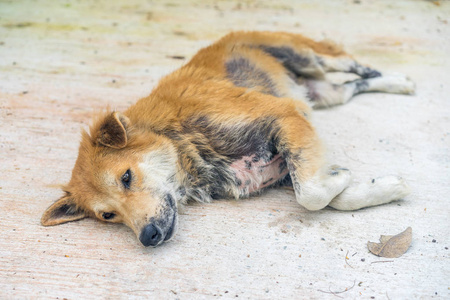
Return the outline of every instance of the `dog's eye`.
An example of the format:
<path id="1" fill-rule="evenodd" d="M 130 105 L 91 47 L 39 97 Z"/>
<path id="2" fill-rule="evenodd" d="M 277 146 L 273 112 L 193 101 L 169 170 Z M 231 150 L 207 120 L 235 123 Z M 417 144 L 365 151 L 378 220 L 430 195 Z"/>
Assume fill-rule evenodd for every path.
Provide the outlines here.
<path id="1" fill-rule="evenodd" d="M 115 217 L 115 214 L 113 213 L 108 213 L 106 212 L 102 214 L 103 219 L 108 220 L 109 220 Z"/>
<path id="2" fill-rule="evenodd" d="M 130 187 L 131 182 L 132 178 L 131 173 L 129 168 L 122 176 L 121 179 L 121 181 L 123 185 L 126 189 L 129 189 Z"/>

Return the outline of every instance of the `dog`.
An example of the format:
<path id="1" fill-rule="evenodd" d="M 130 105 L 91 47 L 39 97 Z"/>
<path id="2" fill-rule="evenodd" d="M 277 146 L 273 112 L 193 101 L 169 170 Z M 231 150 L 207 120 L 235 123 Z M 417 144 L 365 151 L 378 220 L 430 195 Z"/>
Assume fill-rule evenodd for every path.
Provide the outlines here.
<path id="1" fill-rule="evenodd" d="M 105 222 L 123 223 L 130 227 L 143 245 L 155 247 L 172 238 L 177 228 L 178 221 L 177 208 L 188 201 L 208 202 L 218 198 L 245 198 L 271 187 L 282 185 L 292 185 L 298 203 L 312 212 L 329 206 L 338 210 L 353 210 L 386 203 L 403 198 L 408 194 L 408 186 L 402 178 L 395 176 L 382 177 L 361 184 L 351 184 L 352 174 L 347 168 L 327 163 L 322 145 L 309 119 L 312 109 L 347 103 L 355 95 L 366 92 L 380 92 L 404 94 L 414 94 L 414 83 L 402 75 L 389 76 L 359 63 L 333 43 L 325 41 L 317 42 L 301 35 L 283 32 L 232 32 L 207 48 L 202 49 L 185 65 L 162 79 L 149 96 L 140 100 L 124 112 L 109 111 L 98 115 L 89 132 L 83 131 L 79 151 L 70 182 L 63 187 L 64 195 L 44 212 L 41 222 L 44 226 L 55 225 L 88 217 L 95 217 Z M 342 72 L 358 74 L 358 79 L 340 84 L 334 84 L 326 80 L 327 72 Z"/>

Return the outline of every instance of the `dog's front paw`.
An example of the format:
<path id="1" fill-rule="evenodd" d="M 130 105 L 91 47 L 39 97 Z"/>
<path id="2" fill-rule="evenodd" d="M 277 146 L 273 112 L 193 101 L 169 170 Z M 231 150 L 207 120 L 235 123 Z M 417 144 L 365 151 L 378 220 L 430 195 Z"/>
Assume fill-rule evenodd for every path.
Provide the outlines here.
<path id="1" fill-rule="evenodd" d="M 328 169 L 325 180 L 327 186 L 333 186 L 338 187 L 343 189 L 349 185 L 352 181 L 352 174 L 350 170 L 346 168 L 342 167 L 338 165 L 333 165 L 328 168 Z"/>
<path id="2" fill-rule="evenodd" d="M 328 175 L 332 176 L 336 176 L 341 175 L 344 173 L 348 173 L 351 174 L 350 170 L 346 168 L 342 167 L 338 165 L 334 165 L 330 166 L 328 171 Z"/>
<path id="3" fill-rule="evenodd" d="M 386 177 L 376 178 L 371 180 L 371 191 L 377 199 L 382 199 L 382 204 L 401 199 L 405 197 L 410 193 L 410 189 L 406 182 L 402 177 L 396 176 L 384 176 Z"/>
<path id="4" fill-rule="evenodd" d="M 330 206 L 340 210 L 353 210 L 384 204 L 404 198 L 405 196 L 409 194 L 409 188 L 405 181 L 401 177 L 395 176 L 385 176 L 387 177 L 375 178 L 368 182 L 355 184 L 346 189 L 331 202 Z"/>

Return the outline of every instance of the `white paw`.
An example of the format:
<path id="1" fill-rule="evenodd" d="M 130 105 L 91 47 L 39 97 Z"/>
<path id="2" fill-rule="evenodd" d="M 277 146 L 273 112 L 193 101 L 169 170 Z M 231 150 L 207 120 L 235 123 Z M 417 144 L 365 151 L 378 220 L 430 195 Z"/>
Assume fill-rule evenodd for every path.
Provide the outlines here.
<path id="1" fill-rule="evenodd" d="M 403 94 L 414 94 L 415 90 L 415 83 L 408 78 L 409 77 L 398 76 L 389 77 L 388 78 L 390 82 L 390 88 L 392 92 Z"/>
<path id="2" fill-rule="evenodd" d="M 409 194 L 409 188 L 403 179 L 397 176 L 385 176 L 387 177 L 375 178 L 368 182 L 353 185 L 346 189 L 329 204 L 330 206 L 340 210 L 355 210 L 367 207 L 384 204 L 404 198 L 405 196 Z"/>
<path id="3" fill-rule="evenodd" d="M 382 75 L 384 76 L 371 79 L 371 85 L 377 90 L 389 93 L 406 94 L 414 94 L 415 88 L 415 84 L 407 77 L 403 75 Z"/>
<path id="4" fill-rule="evenodd" d="M 335 196 L 339 194 L 349 186 L 352 180 L 352 174 L 348 169 L 335 165 L 322 169 L 321 172 L 309 180 L 303 183 L 299 193 L 296 191 L 297 202 L 309 210 L 317 210 L 321 209 L 330 203 L 330 202 Z"/>
<path id="5" fill-rule="evenodd" d="M 406 183 L 404 179 L 398 176 L 386 176 L 384 177 L 372 179 L 371 184 L 370 193 L 372 197 L 381 201 L 376 204 L 381 204 L 388 203 L 392 201 L 402 199 L 410 193 L 410 188 Z"/>
<path id="6" fill-rule="evenodd" d="M 328 167 L 328 171 L 327 175 L 334 177 L 337 176 L 349 176 L 351 175 L 351 171 L 348 169 L 344 167 L 342 167 L 338 165 L 332 165 Z"/>
<path id="7" fill-rule="evenodd" d="M 344 189 L 349 186 L 352 181 L 352 174 L 350 170 L 346 168 L 337 165 L 334 165 L 330 166 L 324 179 L 324 183 L 328 188 L 335 189 L 342 191 Z"/>

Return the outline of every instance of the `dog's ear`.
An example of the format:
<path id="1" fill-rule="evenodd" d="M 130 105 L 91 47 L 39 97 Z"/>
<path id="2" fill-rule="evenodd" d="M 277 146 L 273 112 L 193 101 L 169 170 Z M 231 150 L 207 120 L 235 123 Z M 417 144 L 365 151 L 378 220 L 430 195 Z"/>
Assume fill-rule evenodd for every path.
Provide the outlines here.
<path id="1" fill-rule="evenodd" d="M 127 136 L 127 127 L 129 127 L 130 121 L 127 117 L 117 112 L 113 112 L 105 117 L 105 119 L 101 122 L 97 136 L 97 142 L 102 145 L 113 148 L 118 149 L 124 148 L 127 144 L 128 139 Z"/>
<path id="2" fill-rule="evenodd" d="M 45 226 L 50 226 L 57 225 L 68 222 L 73 221 L 79 220 L 88 216 L 85 212 L 77 206 L 71 195 L 68 193 L 58 200 L 47 209 L 44 213 L 41 219 L 41 224 Z"/>

